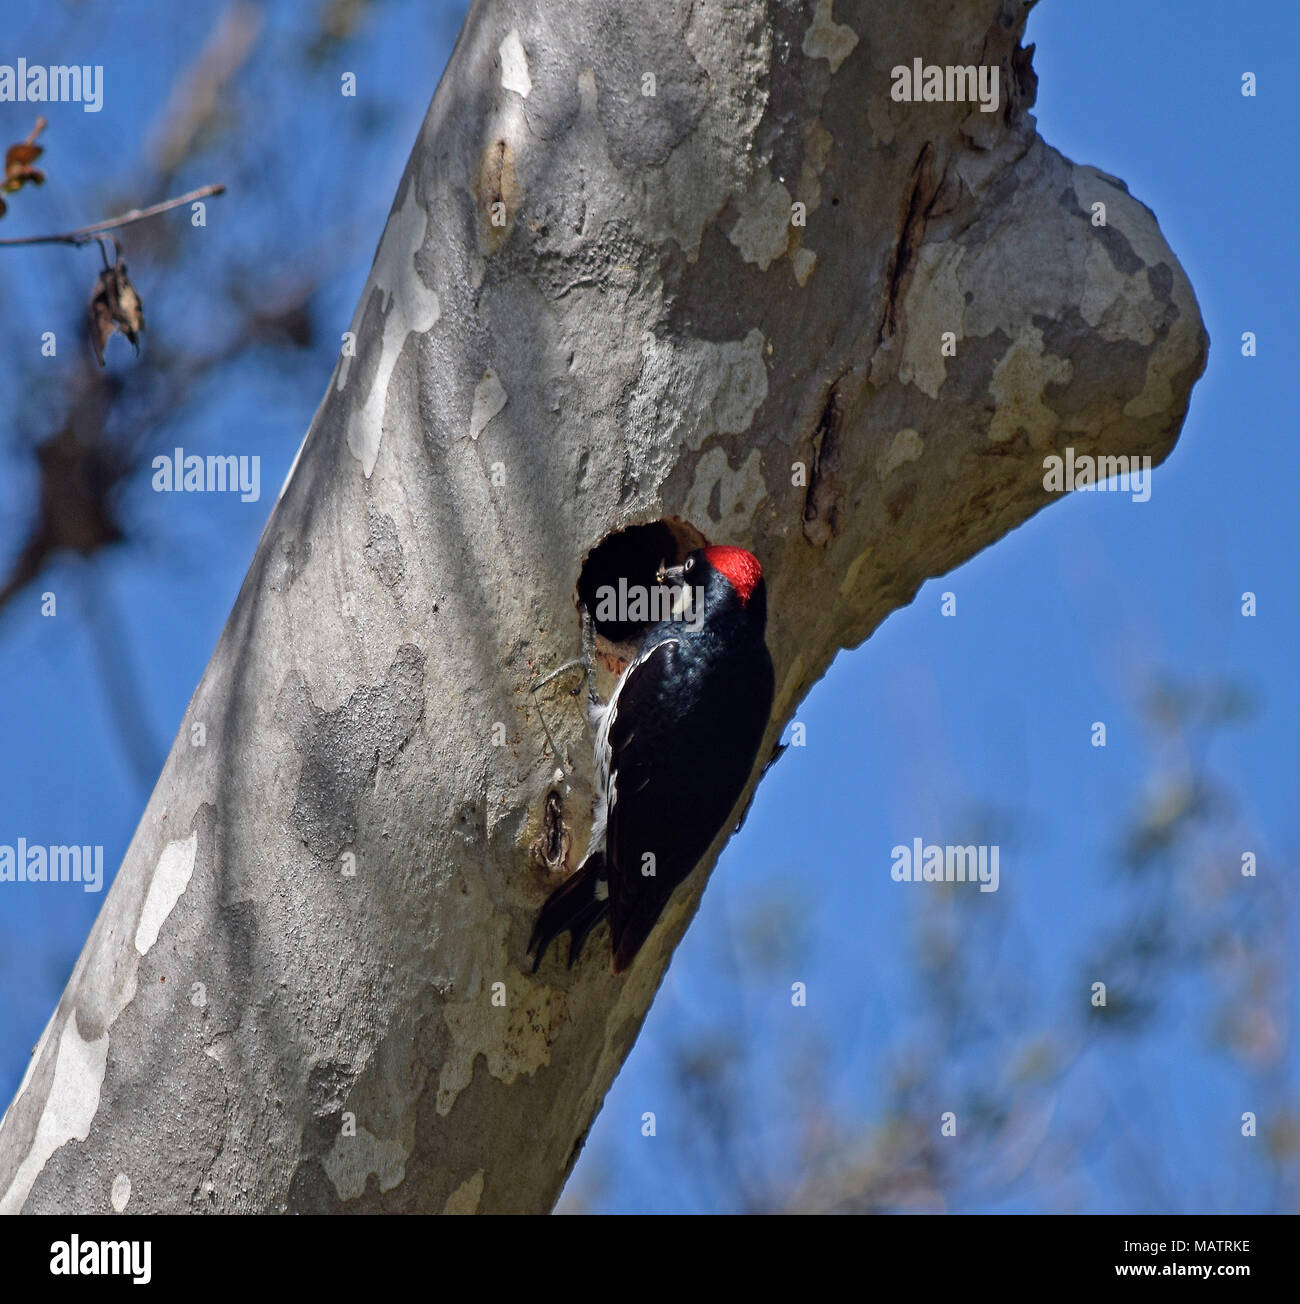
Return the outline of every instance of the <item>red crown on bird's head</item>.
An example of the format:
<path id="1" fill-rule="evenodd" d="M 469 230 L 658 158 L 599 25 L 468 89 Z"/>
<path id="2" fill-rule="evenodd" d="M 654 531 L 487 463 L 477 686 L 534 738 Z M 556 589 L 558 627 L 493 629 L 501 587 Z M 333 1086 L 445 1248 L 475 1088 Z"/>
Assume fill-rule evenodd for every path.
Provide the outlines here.
<path id="1" fill-rule="evenodd" d="M 727 545 L 715 545 L 704 548 L 703 555 L 712 567 L 726 577 L 736 592 L 742 604 L 746 603 L 762 578 L 762 568 L 757 558 L 750 552 L 740 547 Z"/>

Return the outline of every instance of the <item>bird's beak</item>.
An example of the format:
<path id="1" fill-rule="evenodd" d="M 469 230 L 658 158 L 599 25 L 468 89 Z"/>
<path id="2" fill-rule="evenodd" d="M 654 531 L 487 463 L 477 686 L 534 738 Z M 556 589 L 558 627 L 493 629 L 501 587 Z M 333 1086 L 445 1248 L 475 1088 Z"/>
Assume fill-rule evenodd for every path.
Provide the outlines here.
<path id="1" fill-rule="evenodd" d="M 683 566 L 667 567 L 662 561 L 656 573 L 656 579 L 658 583 L 667 583 L 675 585 L 683 584 L 686 580 Z"/>

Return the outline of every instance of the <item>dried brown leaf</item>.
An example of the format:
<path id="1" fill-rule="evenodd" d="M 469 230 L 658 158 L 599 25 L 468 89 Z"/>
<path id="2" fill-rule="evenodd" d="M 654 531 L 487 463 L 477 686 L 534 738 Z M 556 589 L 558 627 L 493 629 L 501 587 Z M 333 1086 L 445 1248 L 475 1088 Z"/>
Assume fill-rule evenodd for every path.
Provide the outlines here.
<path id="1" fill-rule="evenodd" d="M 39 116 L 33 129 L 26 140 L 11 145 L 5 153 L 3 179 L 0 183 L 0 192 L 14 193 L 27 183 L 42 185 L 45 180 L 45 174 L 31 165 L 43 154 L 43 148 L 35 143 L 35 137 L 45 128 L 46 120 Z M 0 217 L 6 210 L 6 206 L 0 203 Z"/>
<path id="2" fill-rule="evenodd" d="M 5 155 L 5 170 L 8 175 L 14 168 L 24 168 L 32 163 L 43 154 L 43 147 L 30 142 L 25 141 L 10 146 Z"/>
<path id="3" fill-rule="evenodd" d="M 123 334 L 139 353 L 138 334 L 145 329 L 142 301 L 129 279 L 125 262 L 119 258 L 114 265 L 103 269 L 98 276 L 89 306 L 89 329 L 91 342 L 100 365 L 105 365 L 105 350 L 108 340 L 115 331 Z"/>

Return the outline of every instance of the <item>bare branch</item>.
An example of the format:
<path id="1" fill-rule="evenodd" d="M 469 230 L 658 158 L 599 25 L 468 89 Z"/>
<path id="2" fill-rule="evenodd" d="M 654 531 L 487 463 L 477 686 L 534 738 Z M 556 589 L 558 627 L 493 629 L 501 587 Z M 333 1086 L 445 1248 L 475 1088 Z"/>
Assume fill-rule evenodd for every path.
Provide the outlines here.
<path id="1" fill-rule="evenodd" d="M 101 233 L 156 216 L 173 209 L 206 197 L 220 195 L 226 191 L 225 183 L 216 183 L 203 187 L 143 209 L 133 209 L 124 214 L 65 233 L 49 235 L 9 238 L 0 240 L 0 246 L 14 246 L 58 243 L 77 246 L 91 242 Z"/>

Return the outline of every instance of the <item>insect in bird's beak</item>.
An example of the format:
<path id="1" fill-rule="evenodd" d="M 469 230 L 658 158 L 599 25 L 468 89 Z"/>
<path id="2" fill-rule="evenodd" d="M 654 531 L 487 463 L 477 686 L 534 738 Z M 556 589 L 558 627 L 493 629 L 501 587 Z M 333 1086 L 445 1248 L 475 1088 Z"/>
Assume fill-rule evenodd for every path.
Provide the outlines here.
<path id="1" fill-rule="evenodd" d="M 683 566 L 668 567 L 661 561 L 656 573 L 656 579 L 657 583 L 681 584 L 685 582 L 685 572 Z"/>

